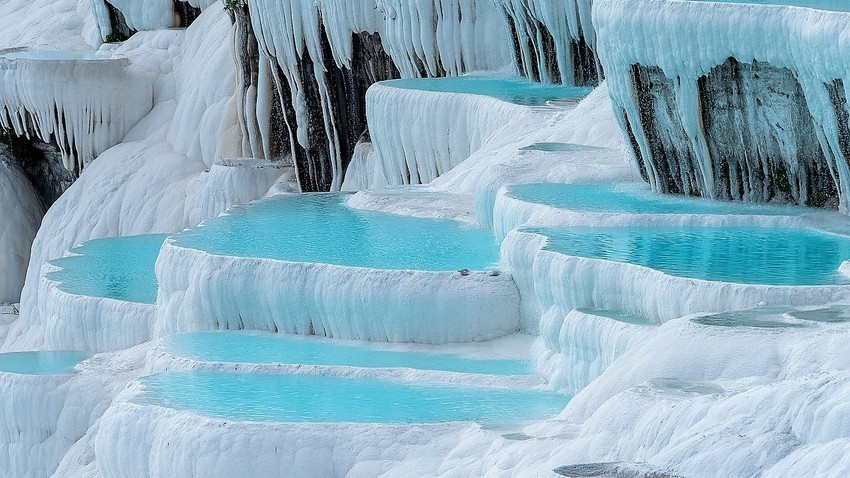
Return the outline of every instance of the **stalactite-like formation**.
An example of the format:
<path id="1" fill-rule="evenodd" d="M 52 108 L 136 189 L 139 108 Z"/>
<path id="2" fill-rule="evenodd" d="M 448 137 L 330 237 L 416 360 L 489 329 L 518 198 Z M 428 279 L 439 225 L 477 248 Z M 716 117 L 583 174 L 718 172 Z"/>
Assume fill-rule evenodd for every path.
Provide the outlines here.
<path id="1" fill-rule="evenodd" d="M 845 42 L 850 12 L 727 5 L 721 11 L 706 3 L 649 0 L 637 11 L 627 0 L 597 0 L 594 9 L 600 56 L 604 65 L 612 100 L 630 147 L 635 164 L 655 191 L 754 202 L 788 203 L 850 210 L 850 115 L 847 104 L 847 59 L 838 54 Z M 670 35 L 671 29 L 688 35 Z"/>
<path id="2" fill-rule="evenodd" d="M 151 78 L 132 67 L 126 58 L 110 58 L 81 53 L 63 53 L 21 50 L 10 50 L 0 55 L 0 128 L 12 136 L 31 138 L 56 145 L 62 153 L 65 169 L 76 175 L 102 152 L 120 142 L 132 126 L 151 110 L 153 98 Z"/>
<path id="3" fill-rule="evenodd" d="M 236 57 L 240 59 L 241 79 L 240 114 L 247 140 L 246 148 L 258 157 L 275 158 L 290 156 L 295 163 L 301 191 L 338 190 L 356 147 L 367 131 L 365 91 L 376 82 L 403 77 L 457 75 L 466 71 L 495 66 L 508 50 L 505 25 L 495 5 L 482 1 L 434 0 L 399 1 L 387 0 L 350 3 L 339 0 L 304 0 L 282 3 L 278 0 L 248 0 L 234 5 L 230 10 L 237 26 Z"/>
<path id="4" fill-rule="evenodd" d="M 579 86 L 594 86 L 602 80 L 603 73 L 595 52 L 595 33 L 592 26 L 590 14 L 591 0 L 567 0 L 556 2 L 541 0 L 496 0 L 503 10 L 509 24 L 514 46 L 516 63 L 522 74 L 537 81 L 552 83 L 562 83 Z"/>

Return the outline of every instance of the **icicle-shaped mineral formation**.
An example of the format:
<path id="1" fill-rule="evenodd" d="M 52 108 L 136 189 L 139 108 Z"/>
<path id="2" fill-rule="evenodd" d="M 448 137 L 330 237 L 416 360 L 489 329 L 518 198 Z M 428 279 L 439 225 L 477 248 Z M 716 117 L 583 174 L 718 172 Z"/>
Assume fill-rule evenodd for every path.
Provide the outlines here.
<path id="1" fill-rule="evenodd" d="M 301 191 L 338 190 L 358 142 L 367 140 L 365 93 L 369 86 L 379 81 L 401 77 L 460 75 L 469 71 L 502 67 L 510 63 L 509 35 L 501 12 L 492 2 L 484 0 L 373 0 L 358 2 L 339 0 L 245 0 L 230 8 L 237 25 L 235 44 L 241 62 L 241 113 L 249 149 L 255 157 L 274 158 L 292 156 L 297 169 Z"/>
<path id="2" fill-rule="evenodd" d="M 783 202 L 848 209 L 850 142 L 847 100 L 849 59 L 843 53 L 850 42 L 850 12 L 842 12 L 760 5 L 648 0 L 637 10 L 629 0 L 595 0 L 592 17 L 597 30 L 599 50 L 618 120 L 628 137 L 635 165 L 656 191 L 755 202 Z"/>
<path id="3" fill-rule="evenodd" d="M 495 0 L 503 9 L 509 24 L 514 46 L 516 61 L 521 72 L 526 76 L 537 81 L 582 86 L 592 86 L 598 84 L 602 77 L 602 70 L 595 53 L 595 34 L 591 20 L 591 0 L 564 0 L 560 1 L 538 0 Z"/>

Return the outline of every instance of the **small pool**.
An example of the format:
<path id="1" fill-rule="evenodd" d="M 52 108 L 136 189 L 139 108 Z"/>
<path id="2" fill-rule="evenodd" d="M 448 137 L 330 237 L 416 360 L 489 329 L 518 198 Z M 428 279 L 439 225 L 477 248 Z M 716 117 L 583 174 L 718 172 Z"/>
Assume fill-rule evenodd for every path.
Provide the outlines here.
<path id="1" fill-rule="evenodd" d="M 690 0 L 697 1 L 715 3 L 726 3 L 745 4 L 766 5 L 789 6 L 798 6 L 824 10 L 839 11 L 850 11 L 850 3 L 846 0 Z"/>
<path id="2" fill-rule="evenodd" d="M 58 375 L 71 373 L 76 365 L 89 357 L 87 353 L 75 351 L 39 351 L 37 352 L 16 352 L 0 354 L 0 372 L 30 375 Z"/>
<path id="3" fill-rule="evenodd" d="M 722 388 L 709 383 L 692 382 L 674 378 L 656 378 L 648 381 L 648 384 L 655 389 L 671 392 L 676 392 L 688 395 L 708 395 L 724 393 Z"/>
<path id="4" fill-rule="evenodd" d="M 634 315 L 612 310 L 606 310 L 594 308 L 589 308 L 577 308 L 576 311 L 584 314 L 606 318 L 619 322 L 632 325 L 649 326 L 656 325 L 655 323 L 648 319 Z"/>
<path id="5" fill-rule="evenodd" d="M 761 307 L 745 310 L 725 312 L 703 316 L 692 319 L 692 322 L 703 325 L 731 327 L 778 328 L 793 328 L 804 327 L 819 323 L 833 324 L 850 322 L 850 309 L 846 306 L 832 306 L 823 308 L 807 309 L 800 309 L 784 307 Z"/>
<path id="6" fill-rule="evenodd" d="M 499 246 L 489 231 L 472 227 L 458 221 L 417 218 L 349 208 L 345 203 L 350 196 L 345 194 L 301 194 L 274 197 L 263 201 L 231 209 L 229 214 L 205 222 L 203 226 L 174 235 L 176 246 L 201 250 L 217 255 L 265 258 L 295 262 L 332 264 L 346 266 L 399 270 L 454 271 L 463 269 L 488 270 L 498 266 Z"/>
<path id="7" fill-rule="evenodd" d="M 529 361 L 519 360 L 473 359 L 455 355 L 432 353 L 382 350 L 372 347 L 334 343 L 330 341 L 290 336 L 233 332 L 201 332 L 175 335 L 163 339 L 163 348 L 176 355 L 200 361 L 262 364 L 271 363 L 359 367 L 374 368 L 405 368 L 494 375 L 527 375 L 532 373 L 533 367 Z"/>
<path id="8" fill-rule="evenodd" d="M 753 309 L 726 312 L 702 316 L 691 319 L 692 322 L 701 325 L 716 327 L 743 327 L 773 329 L 790 328 L 801 328 L 809 325 L 785 314 L 789 309 L 772 308 L 759 308 Z"/>
<path id="9" fill-rule="evenodd" d="M 591 92 L 593 88 L 567 86 L 539 83 L 516 77 L 463 76 L 459 77 L 409 79 L 385 81 L 381 84 L 398 88 L 425 91 L 451 93 L 461 93 L 488 96 L 512 103 L 527 106 L 542 106 L 553 100 L 578 99 L 584 98 Z"/>
<path id="10" fill-rule="evenodd" d="M 153 235 L 131 236 L 91 240 L 71 250 L 72 255 L 50 261 L 49 263 L 62 269 L 47 274 L 47 278 L 58 282 L 59 289 L 70 294 L 114 299 L 124 301 L 151 304 L 156 303 L 158 287 L 155 272 L 155 264 L 161 247 L 167 235 Z"/>
<path id="11" fill-rule="evenodd" d="M 110 60 L 114 58 L 107 56 L 99 56 L 93 51 L 85 51 L 81 52 L 75 51 L 51 50 L 35 50 L 23 49 L 4 52 L 0 51 L 0 58 L 11 60 L 50 60 L 54 61 L 69 60 Z"/>
<path id="12" fill-rule="evenodd" d="M 548 418 L 560 412 L 568 402 L 568 396 L 544 391 L 495 389 L 475 387 L 398 383 L 373 379 L 358 379 L 311 375 L 263 375 L 211 372 L 167 372 L 141 378 L 142 392 L 133 400 L 137 403 L 190 411 L 209 416 L 246 421 L 289 422 L 333 422 L 399 424 L 470 421 L 491 425 L 503 425 Z"/>
<path id="13" fill-rule="evenodd" d="M 554 153 L 575 152 L 602 149 L 597 147 L 580 145 L 570 143 L 548 142 L 541 142 L 539 143 L 535 143 L 519 148 L 519 151 L 530 151 L 548 153 Z"/>
<path id="14" fill-rule="evenodd" d="M 803 310 L 792 310 L 787 312 L 787 315 L 798 320 L 802 320 L 825 323 L 845 323 L 850 322 L 850 306 L 832 306 L 823 308 Z"/>
<path id="15" fill-rule="evenodd" d="M 798 216 L 805 210 L 801 207 L 760 205 L 658 194 L 653 193 L 646 184 L 634 183 L 596 184 L 577 184 L 536 183 L 510 186 L 507 192 L 509 196 L 528 202 L 548 205 L 554 207 L 579 211 L 642 214 L 695 214 L 748 215 Z"/>
<path id="16" fill-rule="evenodd" d="M 606 260 L 644 266 L 674 276 L 722 282 L 787 286 L 808 286 L 849 284 L 850 280 L 837 271 L 841 263 L 850 257 L 850 237 L 801 229 L 728 227 L 724 228 L 687 228 L 645 227 L 598 228 L 577 227 L 573 228 L 528 228 L 523 231 L 541 234 L 548 237 L 546 249 L 572 256 Z"/>

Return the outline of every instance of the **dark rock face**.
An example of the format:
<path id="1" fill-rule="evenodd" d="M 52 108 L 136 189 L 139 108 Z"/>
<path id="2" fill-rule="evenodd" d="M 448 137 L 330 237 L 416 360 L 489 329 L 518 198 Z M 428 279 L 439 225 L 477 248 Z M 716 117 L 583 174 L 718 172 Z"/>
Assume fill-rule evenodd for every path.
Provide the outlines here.
<path id="1" fill-rule="evenodd" d="M 260 62 L 268 62 L 274 95 L 258 95 L 276 99 L 273 105 L 261 105 L 271 111 L 271 120 L 268 126 L 270 139 L 266 153 L 271 159 L 292 156 L 296 168 L 298 181 L 302 192 L 328 191 L 333 189 L 335 180 L 340 181 L 354 153 L 355 147 L 367 131 L 365 98 L 367 89 L 376 82 L 399 78 L 399 71 L 385 50 L 378 34 L 362 32 L 353 35 L 354 54 L 349 67 L 339 66 L 333 56 L 325 28 L 321 26 L 322 58 L 313 60 L 306 51 L 299 62 L 297 70 L 306 108 L 306 145 L 296 140 L 299 120 L 293 100 L 292 89 L 283 71 L 273 58 L 262 57 L 250 21 L 250 14 L 245 4 L 232 11 L 237 30 L 237 57 L 240 61 L 240 82 L 244 93 L 252 87 L 259 88 L 263 85 Z M 247 113 L 243 117 L 249 137 L 261 134 Z M 324 78 L 316 78 L 316 63 L 324 65 Z M 322 99 L 320 81 L 326 86 L 327 102 Z M 334 164 L 339 164 L 343 170 L 335 170 Z"/>
<path id="2" fill-rule="evenodd" d="M 109 13 L 110 24 L 112 32 L 108 37 L 104 39 L 107 42 L 117 42 L 124 41 L 134 34 L 136 30 L 129 28 L 122 12 L 113 6 L 108 1 L 104 3 Z"/>
<path id="3" fill-rule="evenodd" d="M 38 194 L 45 211 L 53 204 L 76 179 L 76 175 L 64 167 L 62 154 L 57 146 L 31 139 L 21 138 L 9 135 L 5 133 L 0 133 L 0 154 L 23 171 Z"/>
<path id="4" fill-rule="evenodd" d="M 136 33 L 136 30 L 129 28 L 122 12 L 114 6 L 107 0 L 104 3 L 109 13 L 110 24 L 112 32 L 104 41 L 109 42 L 117 42 L 124 41 Z M 173 0 L 173 10 L 178 20 L 175 27 L 188 27 L 201 14 L 201 9 L 193 6 L 187 2 L 178 0 Z"/>
<path id="5" fill-rule="evenodd" d="M 839 136 L 838 139 L 839 147 L 836 155 L 850 163 L 850 112 L 845 91 L 845 86 L 843 80 L 837 79 L 830 83 L 825 85 L 827 89 L 834 112 Z"/>
<path id="6" fill-rule="evenodd" d="M 711 70 L 710 74 L 699 79 L 700 100 L 706 140 L 717 177 L 715 188 L 719 198 L 758 202 L 777 201 L 819 206 L 823 206 L 832 198 L 837 197 L 837 189 L 819 142 L 817 133 L 802 88 L 791 70 L 773 67 L 765 63 L 741 64 L 731 57 L 727 62 Z"/>
<path id="7" fill-rule="evenodd" d="M 676 80 L 668 78 L 658 67 L 632 65 L 632 83 L 639 114 L 638 124 L 625 120 L 631 148 L 642 173 L 659 192 L 691 195 L 743 201 L 789 203 L 821 207 L 835 207 L 838 202 L 838 186 L 828 158 L 824 151 L 818 128 L 811 116 L 804 92 L 792 71 L 762 62 L 744 64 L 731 57 L 698 80 L 697 88 L 699 111 L 683 113 L 678 105 Z M 850 157 L 850 131 L 843 84 L 838 82 L 827 86 L 835 108 L 839 129 L 843 138 L 840 156 Z M 691 118 L 699 131 L 687 133 L 681 115 L 690 113 L 697 116 Z"/>
<path id="8" fill-rule="evenodd" d="M 601 66 L 595 53 L 585 37 L 585 33 L 580 26 L 578 38 L 558 38 L 551 32 L 542 19 L 536 17 L 534 9 L 525 2 L 520 5 L 513 2 L 501 2 L 512 36 L 515 60 L 521 74 L 535 81 L 555 83 L 570 83 L 576 86 L 594 86 L 599 84 L 603 76 Z M 562 58 L 569 58 L 570 65 L 559 65 L 559 52 Z M 565 73 L 573 78 L 565 77 Z"/>
<path id="9" fill-rule="evenodd" d="M 637 100 L 640 107 L 640 126 L 649 148 L 648 158 L 642 158 L 644 174 L 652 176 L 656 181 L 656 189 L 660 192 L 699 195 L 701 181 L 696 176 L 699 170 L 696 159 L 681 121 L 677 107 L 673 80 L 667 78 L 659 68 L 634 65 L 632 69 L 632 79 Z"/>
<path id="10" fill-rule="evenodd" d="M 201 8 L 194 7 L 187 2 L 177 0 L 173 0 L 173 8 L 179 19 L 179 27 L 189 27 L 201 13 Z"/>

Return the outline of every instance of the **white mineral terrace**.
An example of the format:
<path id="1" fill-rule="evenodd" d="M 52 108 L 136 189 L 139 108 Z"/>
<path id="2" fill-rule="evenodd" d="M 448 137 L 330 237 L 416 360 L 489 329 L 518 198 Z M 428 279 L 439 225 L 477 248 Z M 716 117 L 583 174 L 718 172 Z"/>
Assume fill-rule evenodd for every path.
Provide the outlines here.
<path id="1" fill-rule="evenodd" d="M 66 169 L 77 172 L 107 149 L 119 143 L 130 129 L 152 109 L 153 86 L 147 76 L 131 65 L 128 59 L 97 55 L 91 52 L 69 52 L 17 49 L 0 50 L 0 104 L 2 108 L 0 126 L 11 130 L 18 136 L 33 136 L 58 145 L 63 153 Z"/>
<path id="2" fill-rule="evenodd" d="M 777 1 L 783 5 L 671 0 L 438 0 L 307 0 L 189 1 L 202 12 L 187 29 L 175 29 L 175 2 L 110 0 L 136 34 L 121 44 L 101 44 L 118 20 L 101 0 L 0 1 L 0 127 L 28 146 L 32 138 L 58 145 L 76 180 L 51 206 L 41 202 L 56 165 L 22 154 L 14 142 L 0 144 L 0 478 L 257 477 L 339 478 L 616 476 L 620 478 L 745 476 L 830 478 L 850 475 L 850 220 L 847 216 L 847 126 L 834 80 L 848 80 L 849 14 L 830 0 Z M 629 156 L 659 149 L 636 125 L 654 127 L 663 140 L 682 139 L 696 159 L 696 192 L 705 193 L 730 171 L 709 169 L 698 81 L 730 57 L 787 69 L 803 91 L 829 181 L 841 186 L 817 208 L 659 196 L 661 178 Z M 373 79 L 330 77 L 364 58 L 358 33 L 380 34 L 382 47 L 404 79 L 372 85 L 366 96 L 368 131 L 346 131 L 332 114 L 351 82 Z M 298 158 L 270 157 L 274 140 L 307 142 L 328 139 L 318 165 L 334 171 L 332 193 L 298 194 Z M 516 71 L 536 71 L 571 84 L 582 42 L 597 53 L 607 81 L 592 90 L 522 80 Z M 656 68 L 675 85 L 671 94 L 640 105 L 635 87 L 634 65 Z M 346 176 L 341 156 L 343 135 L 361 139 Z M 787 169 L 792 180 L 811 159 L 779 140 L 801 169 Z M 796 128 L 779 114 L 766 119 L 777 128 Z M 249 25 L 256 36 L 254 46 L 238 45 Z M 256 46 L 255 63 L 239 56 Z"/>

